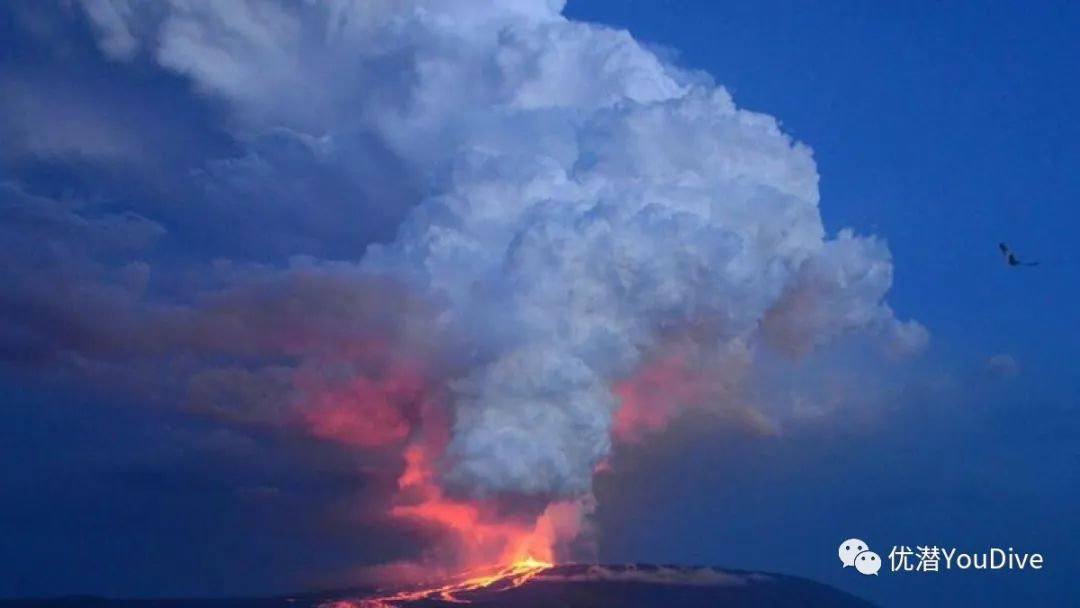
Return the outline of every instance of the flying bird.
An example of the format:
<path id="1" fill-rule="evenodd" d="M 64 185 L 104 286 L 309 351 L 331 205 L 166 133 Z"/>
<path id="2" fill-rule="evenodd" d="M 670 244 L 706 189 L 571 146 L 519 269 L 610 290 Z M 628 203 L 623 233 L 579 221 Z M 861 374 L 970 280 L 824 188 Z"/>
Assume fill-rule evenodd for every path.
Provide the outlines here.
<path id="1" fill-rule="evenodd" d="M 1035 266 L 1039 264 L 1039 262 L 1024 262 L 1020 261 L 1005 243 L 999 243 L 999 248 L 1006 263 L 1010 266 Z"/>

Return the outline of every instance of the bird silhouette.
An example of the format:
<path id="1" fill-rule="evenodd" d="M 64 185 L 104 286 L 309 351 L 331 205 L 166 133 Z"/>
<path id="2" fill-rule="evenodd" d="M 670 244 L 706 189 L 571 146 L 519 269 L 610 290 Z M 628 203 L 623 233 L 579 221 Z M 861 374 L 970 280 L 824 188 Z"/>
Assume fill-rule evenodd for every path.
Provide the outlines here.
<path id="1" fill-rule="evenodd" d="M 999 243 L 999 248 L 1004 259 L 1007 264 L 1012 267 L 1019 266 L 1036 266 L 1040 263 L 1038 261 L 1030 262 L 1021 262 L 1005 243 Z"/>

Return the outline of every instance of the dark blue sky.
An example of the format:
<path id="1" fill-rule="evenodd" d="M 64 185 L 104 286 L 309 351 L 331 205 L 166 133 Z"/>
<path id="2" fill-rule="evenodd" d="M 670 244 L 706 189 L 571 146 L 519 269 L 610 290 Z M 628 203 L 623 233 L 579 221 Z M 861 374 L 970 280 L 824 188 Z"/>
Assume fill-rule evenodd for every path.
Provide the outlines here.
<path id="1" fill-rule="evenodd" d="M 630 1 L 569 3 L 568 15 L 626 27 L 642 40 L 670 48 L 682 64 L 710 72 L 745 107 L 778 116 L 787 131 L 813 147 L 821 176 L 822 214 L 829 230 L 849 226 L 885 236 L 897 261 L 892 306 L 930 325 L 939 347 L 957 348 L 957 357 L 982 352 L 1014 352 L 1042 385 L 1061 386 L 1070 382 L 1080 350 L 1080 307 L 1074 306 L 1078 273 L 1070 261 L 1077 258 L 1076 231 L 1080 180 L 1077 176 L 1080 85 L 1068 76 L 1080 51 L 1075 34 L 1080 8 L 1069 2 L 903 3 L 832 2 L 825 6 L 804 2 Z M 1049 266 L 1027 275 L 1003 273 L 993 264 L 1000 240 Z"/>
<path id="2" fill-rule="evenodd" d="M 567 17 L 625 28 L 682 67 L 707 71 L 742 107 L 776 116 L 787 133 L 812 147 L 819 170 L 823 222 L 831 234 L 846 226 L 883 236 L 893 253 L 895 281 L 887 301 L 902 317 L 918 319 L 932 334 L 930 350 L 882 390 L 887 408 L 865 425 L 796 424 L 781 437 L 747 437 L 720 426 L 679 424 L 653 447 L 617 458 L 616 472 L 598 479 L 600 558 L 609 561 L 706 563 L 813 577 L 892 607 L 919 601 L 929 605 L 1074 605 L 1080 598 L 1071 578 L 1080 566 L 1080 528 L 1073 509 L 1080 496 L 1080 319 L 1078 271 L 1080 86 L 1073 75 L 1080 52 L 1080 6 L 1066 2 L 908 3 L 591 0 L 569 3 Z M 215 336 L 135 336 L 144 316 L 169 312 L 141 309 L 131 295 L 185 304 L 200 290 L 240 275 L 260 281 L 261 265 L 282 266 L 295 253 L 340 261 L 357 259 L 370 242 L 388 239 L 415 195 L 388 146 L 361 135 L 342 144 L 356 151 L 348 168 L 297 144 L 288 130 L 253 133 L 217 98 L 143 56 L 124 64 L 105 56 L 80 11 L 16 1 L 0 13 L 0 260 L 9 289 L 0 296 L 0 460 L 0 597 L 90 593 L 133 596 L 273 593 L 325 583 L 320 574 L 407 556 L 422 541 L 367 523 L 356 512 L 357 496 L 383 496 L 361 459 L 344 449 L 249 419 L 175 409 L 171 373 L 210 351 L 218 362 L 248 354 L 215 345 Z M 834 546 L 851 535 L 863 538 L 884 556 L 892 545 L 935 544 L 973 550 L 1002 545 L 1046 555 L 1043 572 L 860 576 L 838 568 Z M 1041 266 L 1011 270 L 1002 264 L 996 248 L 1002 239 Z M 146 373 L 118 376 L 101 363 L 119 357 Z M 361 509 L 378 510 L 378 498 L 360 499 Z M 177 360 L 162 368 L 162 343 Z M 278 302 L 260 291 L 244 302 Z M 992 356 L 1008 368 L 987 369 Z M 146 378 L 163 379 L 147 392 Z"/>

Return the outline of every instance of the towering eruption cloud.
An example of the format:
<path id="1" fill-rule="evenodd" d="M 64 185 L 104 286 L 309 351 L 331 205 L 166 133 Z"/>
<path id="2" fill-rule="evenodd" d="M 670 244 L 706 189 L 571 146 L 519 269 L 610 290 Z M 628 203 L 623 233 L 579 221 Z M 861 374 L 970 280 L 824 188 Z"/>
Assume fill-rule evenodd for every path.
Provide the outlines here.
<path id="1" fill-rule="evenodd" d="M 685 408 L 741 409 L 739 386 L 761 348 L 805 356 L 840 336 L 865 331 L 893 355 L 913 352 L 927 340 L 920 324 L 898 321 L 883 300 L 892 280 L 889 252 L 880 240 L 847 232 L 827 238 L 819 212 L 818 177 L 810 148 L 786 137 L 772 117 L 740 109 L 707 75 L 674 67 L 620 30 L 565 19 L 559 0 L 460 0 L 333 2 L 82 2 L 104 52 L 118 62 L 150 61 L 188 79 L 200 93 L 229 108 L 229 130 L 251 153 L 208 168 L 205 179 L 300 194 L 287 201 L 297 214 L 332 215 L 342 209 L 312 195 L 280 161 L 290 149 L 326 174 L 355 186 L 354 208 L 379 221 L 399 223 L 393 233 L 350 262 L 307 259 L 224 289 L 185 311 L 159 311 L 173 343 L 256 324 L 244 300 L 276 300 L 298 334 L 265 347 L 292 355 L 296 365 L 240 371 L 203 370 L 192 379 L 194 401 L 216 405 L 223 387 L 278 385 L 276 418 L 360 450 L 399 452 L 405 463 L 392 516 L 425 521 L 446 530 L 454 545 L 427 556 L 460 566 L 532 556 L 552 560 L 554 546 L 580 533 L 588 510 L 593 476 L 619 442 L 642 442 Z"/>

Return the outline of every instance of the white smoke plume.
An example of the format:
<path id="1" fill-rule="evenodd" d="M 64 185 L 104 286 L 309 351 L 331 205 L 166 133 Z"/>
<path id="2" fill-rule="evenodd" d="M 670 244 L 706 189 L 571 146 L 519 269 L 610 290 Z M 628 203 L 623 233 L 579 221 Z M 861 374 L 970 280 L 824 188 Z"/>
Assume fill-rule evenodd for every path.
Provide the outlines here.
<path id="1" fill-rule="evenodd" d="M 883 300 L 892 282 L 890 253 L 883 241 L 846 232 L 828 239 L 819 214 L 818 176 L 810 147 L 790 140 L 773 117 L 737 108 L 728 92 L 705 75 L 671 66 L 623 31 L 565 19 L 558 0 L 451 0 L 340 2 L 223 2 L 180 0 L 156 3 L 85 0 L 86 14 L 99 32 L 103 49 L 118 61 L 152 61 L 189 78 L 199 91 L 230 107 L 231 129 L 240 140 L 275 134 L 301 142 L 321 163 L 373 175 L 362 149 L 377 140 L 407 169 L 384 176 L 411 182 L 400 190 L 418 193 L 392 241 L 372 246 L 357 264 L 360 275 L 390 276 L 438 304 L 440 329 L 462 341 L 454 368 L 466 370 L 446 381 L 454 421 L 442 478 L 452 489 L 467 495 L 577 496 L 589 490 L 595 467 L 610 453 L 613 418 L 620 404 L 611 385 L 636 370 L 670 333 L 693 330 L 708 349 L 750 351 L 762 344 L 804 354 L 850 332 L 870 331 L 895 355 L 918 350 L 928 337 L 917 323 L 898 321 Z"/>

